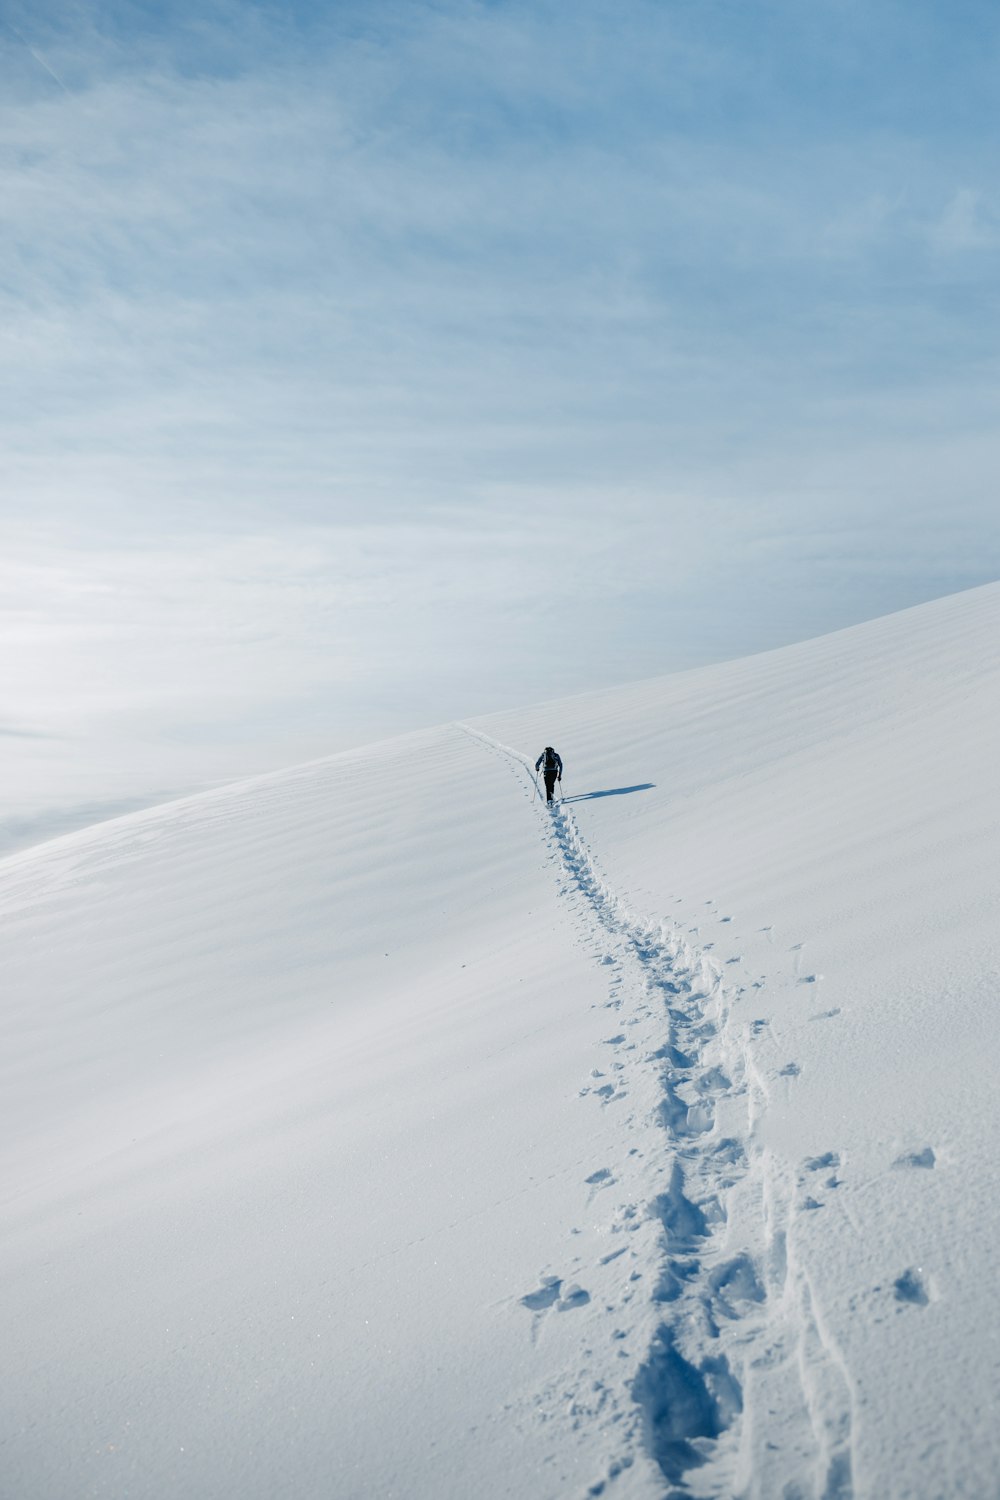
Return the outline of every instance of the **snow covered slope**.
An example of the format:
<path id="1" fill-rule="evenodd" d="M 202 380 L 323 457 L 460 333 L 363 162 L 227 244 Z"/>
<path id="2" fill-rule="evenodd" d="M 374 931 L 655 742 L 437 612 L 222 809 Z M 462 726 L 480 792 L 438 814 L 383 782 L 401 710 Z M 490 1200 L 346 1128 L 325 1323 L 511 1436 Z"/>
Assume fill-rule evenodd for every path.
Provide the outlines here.
<path id="1" fill-rule="evenodd" d="M 992 1302 L 999 1047 L 994 1025 L 1000 961 L 999 587 L 989 587 L 764 657 L 408 737 L 108 823 L 0 861 L 4 994 L 3 1493 L 12 1497 L 529 1496 L 981 1497 L 993 1493 L 1000 1450 L 1000 1342 Z M 523 760 L 549 742 L 566 758 L 565 803 L 552 815 L 537 802 Z"/>

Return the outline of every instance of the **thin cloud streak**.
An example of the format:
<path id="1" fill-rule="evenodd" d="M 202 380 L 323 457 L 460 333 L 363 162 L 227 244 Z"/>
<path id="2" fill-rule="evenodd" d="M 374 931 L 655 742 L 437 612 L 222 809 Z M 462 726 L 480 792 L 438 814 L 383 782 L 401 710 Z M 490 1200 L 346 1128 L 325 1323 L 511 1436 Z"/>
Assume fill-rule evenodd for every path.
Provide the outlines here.
<path id="1" fill-rule="evenodd" d="M 8 20 L 4 20 L 2 24 L 22 45 L 39 67 L 68 95 L 69 91 L 64 82 L 38 51 L 29 44 L 21 32 Z"/>

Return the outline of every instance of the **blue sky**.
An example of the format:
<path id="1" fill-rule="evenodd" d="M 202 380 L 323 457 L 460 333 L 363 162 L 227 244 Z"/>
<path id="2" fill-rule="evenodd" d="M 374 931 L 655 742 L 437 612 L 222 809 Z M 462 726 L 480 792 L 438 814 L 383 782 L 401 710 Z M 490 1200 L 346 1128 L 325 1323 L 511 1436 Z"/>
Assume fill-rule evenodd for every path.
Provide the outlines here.
<path id="1" fill-rule="evenodd" d="M 682 668 L 795 640 L 996 577 L 1000 571 L 996 417 L 1000 224 L 996 95 L 1000 13 L 984 3 L 628 3 L 98 4 L 0 4 L 0 190 L 0 629 L 4 637 L 0 723 L 19 809 L 140 798 L 291 762 L 425 723 Z"/>

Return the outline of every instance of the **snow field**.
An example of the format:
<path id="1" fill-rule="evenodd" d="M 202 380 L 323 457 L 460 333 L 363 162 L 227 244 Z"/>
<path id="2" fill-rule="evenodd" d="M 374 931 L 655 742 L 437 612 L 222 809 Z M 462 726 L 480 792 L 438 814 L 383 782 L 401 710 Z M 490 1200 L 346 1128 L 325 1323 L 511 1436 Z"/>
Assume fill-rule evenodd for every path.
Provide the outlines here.
<path id="1" fill-rule="evenodd" d="M 5 1485 L 22 1500 L 86 1496 L 458 1496 L 930 1500 L 994 1492 L 1000 1424 L 1000 1342 L 990 1300 L 997 1228 L 996 999 L 1000 977 L 1000 588 L 988 588 L 759 658 L 420 734 L 98 826 L 0 861 L 6 1043 L 0 1064 L 4 1110 Z M 567 800 L 550 812 L 536 800 L 528 765 L 546 742 L 563 752 Z"/>
<path id="2" fill-rule="evenodd" d="M 20 854 L 0 866 L 11 1045 L 5 1056 L 7 1227 L 3 1264 L 11 1378 L 4 1422 L 9 1479 L 19 1497 L 129 1493 L 348 1495 L 509 1493 L 511 1478 L 538 1496 L 583 1492 L 616 1466 L 651 1483 L 630 1385 L 644 1348 L 639 1299 L 615 1253 L 621 1236 L 650 1253 L 629 1252 L 629 1278 L 656 1271 L 655 1226 L 636 1199 L 610 1205 L 606 1163 L 628 1155 L 627 1126 L 584 1080 L 609 1065 L 606 968 L 577 944 L 578 914 L 552 880 L 559 861 L 502 765 L 453 727 L 130 817 Z M 607 1341 L 587 1353 L 589 1316 L 608 1318 L 621 1302 Z M 560 1283 L 553 1316 L 530 1307 L 531 1294 Z M 622 1440 L 609 1428 L 612 1409 L 628 1430 Z M 600 1400 L 609 1423 L 585 1419 Z"/>

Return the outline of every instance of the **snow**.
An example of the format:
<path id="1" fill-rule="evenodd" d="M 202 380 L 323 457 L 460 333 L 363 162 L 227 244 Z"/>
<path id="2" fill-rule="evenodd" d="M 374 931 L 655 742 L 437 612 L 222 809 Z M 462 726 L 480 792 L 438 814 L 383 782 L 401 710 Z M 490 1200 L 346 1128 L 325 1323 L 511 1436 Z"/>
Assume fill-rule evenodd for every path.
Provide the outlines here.
<path id="1" fill-rule="evenodd" d="M 990 586 L 768 655 L 405 737 L 97 825 L 0 860 L 4 995 L 4 1493 L 26 1500 L 84 1496 L 528 1496 L 979 1497 L 993 1492 L 1000 1447 L 1000 1332 L 993 1311 L 1000 945 L 999 586 Z M 551 814 L 538 802 L 527 765 L 548 742 L 564 755 L 566 801 Z"/>

